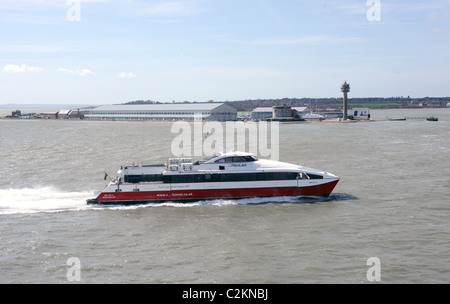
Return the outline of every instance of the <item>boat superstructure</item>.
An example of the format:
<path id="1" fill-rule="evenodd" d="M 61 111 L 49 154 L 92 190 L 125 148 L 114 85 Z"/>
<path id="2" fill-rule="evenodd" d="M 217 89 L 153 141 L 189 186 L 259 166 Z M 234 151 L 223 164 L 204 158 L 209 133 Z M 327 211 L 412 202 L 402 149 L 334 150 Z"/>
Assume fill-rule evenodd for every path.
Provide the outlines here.
<path id="1" fill-rule="evenodd" d="M 238 198 L 256 197 L 313 195 L 328 196 L 338 183 L 339 179 L 335 174 L 284 162 L 257 158 L 253 154 L 242 152 L 225 152 L 194 162 L 189 158 L 171 158 L 164 164 L 160 164 L 122 167 L 118 172 L 119 176 L 112 180 L 96 198 L 87 201 L 91 204 L 128 204 L 150 202 L 177 201 L 187 201 L 207 199 Z"/>

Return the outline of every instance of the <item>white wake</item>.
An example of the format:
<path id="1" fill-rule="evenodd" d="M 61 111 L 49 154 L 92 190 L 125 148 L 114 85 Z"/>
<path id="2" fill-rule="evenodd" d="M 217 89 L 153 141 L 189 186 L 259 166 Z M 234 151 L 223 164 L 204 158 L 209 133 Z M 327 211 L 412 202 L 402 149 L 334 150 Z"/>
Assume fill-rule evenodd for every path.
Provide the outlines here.
<path id="1" fill-rule="evenodd" d="M 5 189 L 0 189 L 0 214 L 34 213 L 41 212 L 55 212 L 73 210 L 82 210 L 88 207 L 85 200 L 93 196 L 92 192 L 65 192 L 52 187 L 41 187 L 39 188 Z"/>
<path id="2" fill-rule="evenodd" d="M 50 187 L 23 188 L 21 189 L 0 189 L 0 215 L 9 214 L 20 214 L 44 212 L 53 212 L 74 211 L 107 209 L 112 210 L 125 210 L 156 207 L 164 207 L 185 208 L 201 206 L 218 206 L 216 207 L 235 205 L 249 205 L 273 203 L 311 203 L 330 199 L 305 198 L 293 197 L 259 197 L 239 199 L 222 199 L 202 200 L 182 203 L 170 201 L 164 202 L 125 206 L 121 205 L 87 205 L 86 200 L 94 196 L 93 192 L 65 192 L 50 186 Z"/>

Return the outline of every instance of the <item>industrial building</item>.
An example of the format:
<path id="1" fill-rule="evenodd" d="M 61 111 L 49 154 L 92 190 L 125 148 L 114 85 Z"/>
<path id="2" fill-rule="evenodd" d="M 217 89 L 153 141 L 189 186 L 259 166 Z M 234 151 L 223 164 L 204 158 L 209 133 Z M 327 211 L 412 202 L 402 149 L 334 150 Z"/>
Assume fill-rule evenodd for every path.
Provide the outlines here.
<path id="1" fill-rule="evenodd" d="M 290 110 L 295 110 L 299 118 L 302 119 L 304 115 L 305 115 L 311 112 L 307 107 L 294 107 L 281 106 L 277 107 L 259 107 L 253 110 L 251 116 L 252 119 L 258 120 L 262 120 L 269 119 L 275 117 L 292 117 L 292 111 Z M 285 116 L 288 111 L 290 115 Z"/>
<path id="2" fill-rule="evenodd" d="M 354 108 L 347 110 L 347 115 L 353 120 L 370 120 L 370 112 L 369 108 Z"/>
<path id="3" fill-rule="evenodd" d="M 46 112 L 35 115 L 40 118 L 49 119 L 83 119 L 84 117 L 85 116 L 81 113 L 79 109 L 77 110 L 63 110 L 50 112 Z"/>
<path id="4" fill-rule="evenodd" d="M 85 119 L 106 120 L 162 120 L 166 121 L 183 120 L 202 120 L 225 121 L 237 120 L 237 110 L 229 105 L 222 103 L 192 103 L 174 104 L 164 103 L 166 104 L 110 105 L 105 105 L 92 109 L 90 114 L 85 115 Z"/>
<path id="5" fill-rule="evenodd" d="M 51 112 L 44 112 L 40 114 L 40 117 L 46 119 L 58 119 L 58 111 L 53 111 Z"/>

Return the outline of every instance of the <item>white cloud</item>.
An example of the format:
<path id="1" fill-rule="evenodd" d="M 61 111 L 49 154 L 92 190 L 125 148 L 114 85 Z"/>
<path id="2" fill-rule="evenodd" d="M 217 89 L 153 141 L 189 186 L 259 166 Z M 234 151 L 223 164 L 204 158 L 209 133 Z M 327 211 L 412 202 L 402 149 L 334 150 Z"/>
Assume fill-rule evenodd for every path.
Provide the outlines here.
<path id="1" fill-rule="evenodd" d="M 8 64 L 4 67 L 3 71 L 5 72 L 12 73 L 35 72 L 39 72 L 44 70 L 43 69 L 38 67 L 29 66 L 25 64 L 20 65 Z"/>
<path id="2" fill-rule="evenodd" d="M 126 73 L 128 72 L 122 72 L 118 74 L 118 77 L 123 79 L 128 78 L 133 78 L 137 76 L 134 73 L 130 72 Z"/>
<path id="3" fill-rule="evenodd" d="M 81 70 L 75 70 L 63 68 L 59 68 L 57 71 L 61 73 L 70 74 L 75 74 L 84 77 L 84 76 L 93 75 L 94 73 L 90 70 L 86 68 L 85 68 Z"/>
<path id="4" fill-rule="evenodd" d="M 86 76 L 94 74 L 91 70 L 87 69 L 82 69 L 79 73 L 79 75 L 83 77 L 84 76 Z"/>
<path id="5" fill-rule="evenodd" d="M 76 72 L 72 70 L 64 68 L 59 68 L 57 71 L 61 73 L 74 74 L 76 74 Z"/>

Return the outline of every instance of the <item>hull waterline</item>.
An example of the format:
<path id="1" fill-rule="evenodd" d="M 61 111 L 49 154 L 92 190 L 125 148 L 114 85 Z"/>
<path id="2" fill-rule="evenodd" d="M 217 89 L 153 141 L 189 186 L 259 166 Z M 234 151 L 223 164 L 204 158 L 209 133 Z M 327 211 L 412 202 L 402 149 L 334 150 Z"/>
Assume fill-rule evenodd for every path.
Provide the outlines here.
<path id="1" fill-rule="evenodd" d="M 187 191 L 183 190 L 161 191 L 148 191 L 126 192 L 102 193 L 96 198 L 86 200 L 88 204 L 121 205 L 152 203 L 174 202 L 185 203 L 202 200 L 225 199 L 239 199 L 257 197 L 303 196 L 319 196 L 328 197 L 331 193 L 339 181 L 339 179 L 337 179 L 317 186 L 301 187 L 288 187 L 266 188 L 247 188 L 198 190 L 191 190 Z"/>

